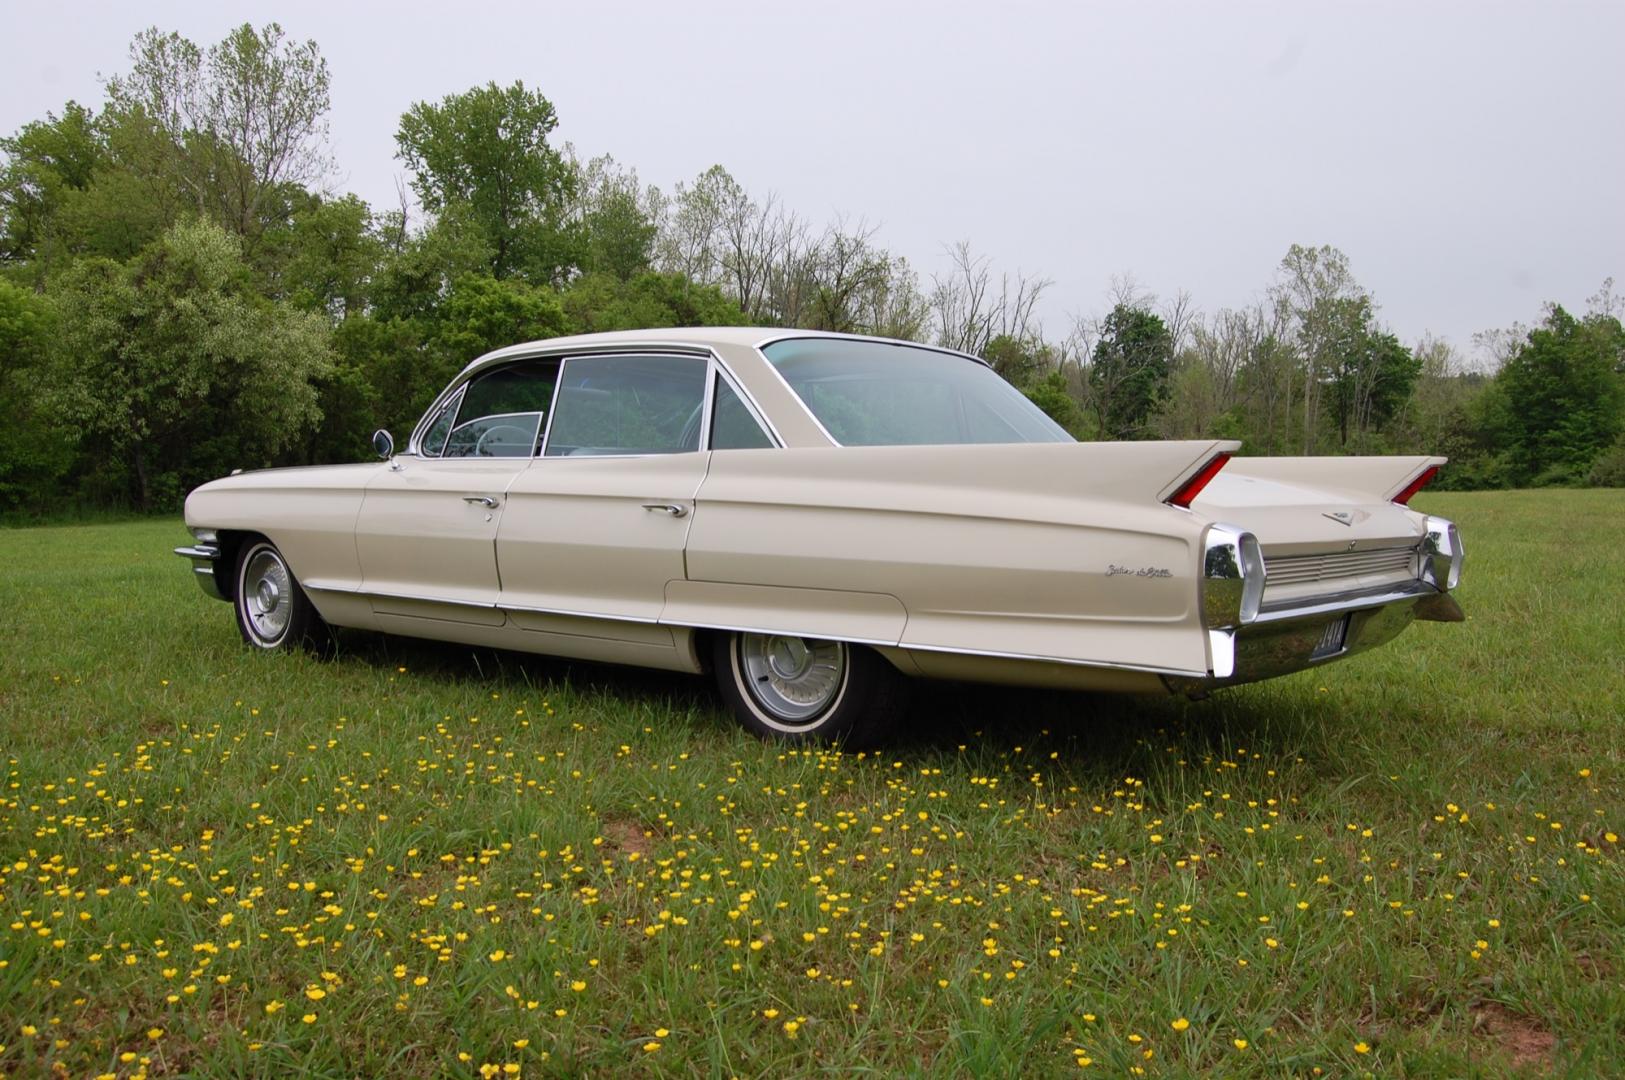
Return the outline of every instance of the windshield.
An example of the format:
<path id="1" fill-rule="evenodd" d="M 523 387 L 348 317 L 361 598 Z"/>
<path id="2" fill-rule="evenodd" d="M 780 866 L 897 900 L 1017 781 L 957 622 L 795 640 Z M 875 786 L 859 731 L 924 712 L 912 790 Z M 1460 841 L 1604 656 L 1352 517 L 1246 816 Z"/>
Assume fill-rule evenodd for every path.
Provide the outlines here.
<path id="1" fill-rule="evenodd" d="M 981 363 L 949 353 L 887 342 L 823 338 L 791 338 L 768 344 L 761 351 L 837 443 L 847 446 L 1069 442 L 1075 441 L 1020 392 Z"/>

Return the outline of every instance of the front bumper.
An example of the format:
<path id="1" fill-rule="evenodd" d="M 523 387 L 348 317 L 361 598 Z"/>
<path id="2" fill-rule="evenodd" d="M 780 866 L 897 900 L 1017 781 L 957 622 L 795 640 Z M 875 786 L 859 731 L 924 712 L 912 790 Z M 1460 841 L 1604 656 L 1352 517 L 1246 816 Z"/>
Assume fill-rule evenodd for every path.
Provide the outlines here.
<path id="1" fill-rule="evenodd" d="M 221 558 L 221 548 L 214 534 L 199 529 L 195 534 L 196 539 L 193 545 L 174 549 L 175 554 L 191 560 L 193 574 L 205 594 L 215 599 L 224 600 L 230 599 L 222 589 L 216 572 Z"/>

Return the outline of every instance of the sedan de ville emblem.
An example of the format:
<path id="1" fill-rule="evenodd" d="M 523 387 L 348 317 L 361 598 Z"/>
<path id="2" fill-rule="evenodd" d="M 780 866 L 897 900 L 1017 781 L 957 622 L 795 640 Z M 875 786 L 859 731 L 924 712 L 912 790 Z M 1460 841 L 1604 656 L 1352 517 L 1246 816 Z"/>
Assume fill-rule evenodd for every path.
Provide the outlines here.
<path id="1" fill-rule="evenodd" d="M 1355 520 L 1355 516 L 1352 512 L 1344 511 L 1338 511 L 1336 512 L 1328 512 L 1321 515 L 1343 525 L 1352 527 Z"/>

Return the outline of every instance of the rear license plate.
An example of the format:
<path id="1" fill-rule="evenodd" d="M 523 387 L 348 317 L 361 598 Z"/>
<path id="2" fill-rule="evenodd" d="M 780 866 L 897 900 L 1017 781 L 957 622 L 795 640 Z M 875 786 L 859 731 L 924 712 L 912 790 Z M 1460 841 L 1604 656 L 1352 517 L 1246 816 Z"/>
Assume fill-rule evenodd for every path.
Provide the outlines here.
<path id="1" fill-rule="evenodd" d="M 1344 651 L 1350 616 L 1346 615 L 1326 625 L 1310 659 L 1321 659 L 1339 654 Z"/>

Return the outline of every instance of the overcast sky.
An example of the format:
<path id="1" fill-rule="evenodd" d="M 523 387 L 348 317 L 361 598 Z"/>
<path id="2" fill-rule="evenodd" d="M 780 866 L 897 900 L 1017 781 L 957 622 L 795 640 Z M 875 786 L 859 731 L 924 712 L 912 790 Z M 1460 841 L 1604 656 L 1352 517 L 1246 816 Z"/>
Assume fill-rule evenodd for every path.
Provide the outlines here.
<path id="1" fill-rule="evenodd" d="M 1071 314 L 1101 312 L 1111 276 L 1127 272 L 1163 297 L 1184 288 L 1205 311 L 1255 300 L 1291 242 L 1342 248 L 1388 324 L 1407 342 L 1430 330 L 1467 349 L 1474 331 L 1535 319 L 1547 299 L 1579 309 L 1607 275 L 1625 275 L 1625 3 L 1081 4 L 844 3 L 388 3 L 83 2 L 9 5 L 0 20 L 12 40 L 0 76 L 0 131 L 9 132 L 70 100 L 100 103 L 100 77 L 125 69 L 129 38 L 151 24 L 209 45 L 242 21 L 279 21 L 292 38 L 317 40 L 333 71 L 332 144 L 340 172 L 335 184 L 385 208 L 397 203 L 393 132 L 407 106 L 486 82 L 521 79 L 553 100 L 561 120 L 557 135 L 587 157 L 608 152 L 665 190 L 719 162 L 753 193 L 774 192 L 818 225 L 838 213 L 879 225 L 879 240 L 929 273 L 944 266 L 943 246 L 963 238 L 1002 267 L 1054 280 L 1042 310 L 1049 332 L 1062 334 Z"/>

